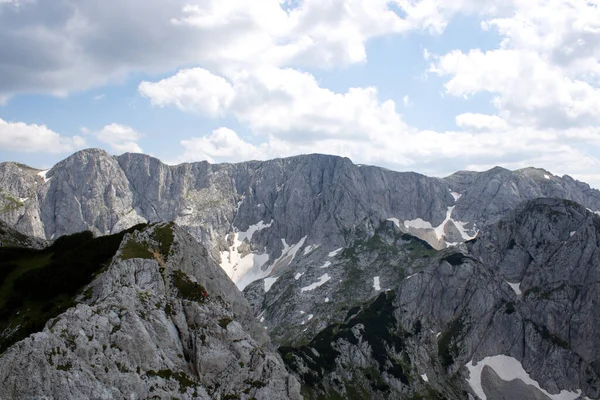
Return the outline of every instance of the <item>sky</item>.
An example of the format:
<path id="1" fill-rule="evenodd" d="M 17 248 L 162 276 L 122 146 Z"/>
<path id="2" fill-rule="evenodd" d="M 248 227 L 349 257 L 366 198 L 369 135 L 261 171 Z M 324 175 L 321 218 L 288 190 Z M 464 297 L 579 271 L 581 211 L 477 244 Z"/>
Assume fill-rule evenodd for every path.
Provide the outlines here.
<path id="1" fill-rule="evenodd" d="M 267 159 L 310 153 L 334 154 L 348 157 L 356 163 L 376 165 L 399 171 L 414 171 L 433 176 L 446 176 L 458 170 L 485 170 L 497 165 L 512 169 L 535 166 L 559 175 L 568 174 L 600 189 L 600 0 L 258 0 L 250 3 L 245 0 L 0 0 L 0 161 L 18 161 L 43 170 L 82 148 L 97 147 L 116 155 L 128 152 L 144 152 L 171 164 L 204 160 L 215 163 Z"/>

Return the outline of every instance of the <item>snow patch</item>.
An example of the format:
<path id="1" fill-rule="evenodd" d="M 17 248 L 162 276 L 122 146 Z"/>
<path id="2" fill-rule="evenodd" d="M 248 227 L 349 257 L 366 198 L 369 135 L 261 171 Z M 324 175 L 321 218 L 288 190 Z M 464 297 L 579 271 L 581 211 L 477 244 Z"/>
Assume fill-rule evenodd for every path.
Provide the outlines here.
<path id="1" fill-rule="evenodd" d="M 265 270 L 261 269 L 269 260 L 269 254 L 263 254 L 251 253 L 243 255 L 238 251 L 244 240 L 249 239 L 258 231 L 270 227 L 272 223 L 266 224 L 262 221 L 249 227 L 247 231 L 243 232 L 233 232 L 233 244 L 228 250 L 221 252 L 221 267 L 241 291 L 253 281 L 267 277 L 272 271 L 272 267 Z"/>
<path id="2" fill-rule="evenodd" d="M 313 251 L 321 245 L 316 245 L 312 244 L 314 245 L 309 245 L 304 249 L 304 253 L 303 253 L 305 256 Z"/>
<path id="3" fill-rule="evenodd" d="M 455 207 L 456 206 L 451 206 L 447 208 L 446 217 L 442 223 L 436 227 L 433 227 L 430 222 L 422 220 L 421 218 L 416 218 L 418 219 L 404 221 L 404 226 L 408 229 L 412 228 L 417 229 L 433 230 L 434 233 L 437 239 L 440 240 L 444 237 L 444 233 L 446 225 L 450 222 L 452 222 L 458 230 L 464 240 L 470 240 L 476 237 L 477 233 L 472 236 L 468 234 L 465 226 L 468 222 L 457 221 L 452 219 L 451 216 Z"/>
<path id="4" fill-rule="evenodd" d="M 328 297 L 327 296 L 324 300 L 325 303 L 328 303 L 330 301 Z"/>
<path id="5" fill-rule="evenodd" d="M 251 240 L 253 235 L 257 232 L 263 229 L 271 227 L 273 223 L 273 219 L 272 221 L 267 224 L 266 225 L 263 221 L 259 221 L 257 224 L 249 226 L 248 230 L 244 232 L 239 232 L 238 235 L 239 240 L 242 242 L 246 239 Z"/>
<path id="6" fill-rule="evenodd" d="M 455 192 L 451 192 L 451 194 L 453 197 L 455 201 L 455 202 L 459 200 L 462 196 L 462 194 Z"/>
<path id="7" fill-rule="evenodd" d="M 273 284 L 277 281 L 278 277 L 274 277 L 276 278 L 265 278 L 264 281 L 264 287 L 265 293 L 269 291 Z"/>
<path id="8" fill-rule="evenodd" d="M 422 381 L 429 382 L 429 380 L 427 376 L 427 374 L 423 374 L 422 373 L 421 378 L 424 380 Z"/>
<path id="9" fill-rule="evenodd" d="M 300 313 L 301 315 L 305 314 L 305 311 L 302 311 L 301 309 Z"/>
<path id="10" fill-rule="evenodd" d="M 576 233 L 576 231 L 572 231 L 571 233 L 570 231 L 570 237 L 574 236 Z"/>
<path id="11" fill-rule="evenodd" d="M 544 178 L 548 180 L 551 178 L 548 174 L 544 174 Z"/>
<path id="12" fill-rule="evenodd" d="M 505 282 L 514 290 L 517 295 L 519 295 L 522 293 L 520 289 L 520 283 L 522 282 L 515 283 L 511 283 L 507 281 Z"/>
<path id="13" fill-rule="evenodd" d="M 331 277 L 327 274 L 325 274 L 320 277 L 318 281 L 308 286 L 301 288 L 301 292 L 310 291 L 311 291 L 321 286 L 331 279 Z"/>
<path id="14" fill-rule="evenodd" d="M 391 221 L 392 222 L 399 228 L 400 228 L 400 220 L 397 218 L 387 218 L 387 221 Z"/>
<path id="15" fill-rule="evenodd" d="M 263 317 L 261 317 L 260 320 L 261 323 L 264 322 L 265 318 Z"/>
<path id="16" fill-rule="evenodd" d="M 308 321 L 313 320 L 311 319 L 315 316 L 313 314 L 309 314 L 308 317 L 307 321 L 308 319 Z"/>
<path id="17" fill-rule="evenodd" d="M 295 277 L 293 278 L 296 280 L 300 279 L 301 276 L 305 274 L 303 273 L 296 273 Z"/>
<path id="18" fill-rule="evenodd" d="M 28 199 L 29 201 L 29 197 L 25 197 L 27 198 L 19 198 L 19 201 L 23 203 L 27 201 Z"/>
<path id="19" fill-rule="evenodd" d="M 581 396 L 581 390 L 574 392 L 563 390 L 557 394 L 551 394 L 540 387 L 538 382 L 532 379 L 529 375 L 523 368 L 520 362 L 514 358 L 504 355 L 486 357 L 475 365 L 473 360 L 465 365 L 469 371 L 469 377 L 467 380 L 474 392 L 479 396 L 481 400 L 487 400 L 487 397 L 483 390 L 481 383 L 481 375 L 483 367 L 486 365 L 493 369 L 500 378 L 505 381 L 511 381 L 517 378 L 528 385 L 532 385 L 542 392 L 552 400 L 574 400 Z"/>
<path id="20" fill-rule="evenodd" d="M 338 255 L 343 249 L 343 247 L 341 248 L 339 248 L 333 251 L 328 254 L 328 257 L 334 257 Z"/>
<path id="21" fill-rule="evenodd" d="M 51 178 L 47 178 L 47 174 L 49 171 L 50 170 L 46 170 L 39 172 L 37 175 L 41 177 L 45 183 L 49 182 Z"/>
<path id="22" fill-rule="evenodd" d="M 373 282 L 373 287 L 376 291 L 380 291 L 381 289 L 380 285 L 380 281 L 379 276 L 377 276 L 373 278 L 374 284 Z"/>
<path id="23" fill-rule="evenodd" d="M 299 242 L 294 245 L 290 246 L 287 244 L 286 240 L 282 238 L 281 240 L 284 248 L 283 249 L 281 255 L 273 264 L 274 267 L 279 266 L 282 262 L 286 262 L 286 266 L 292 262 L 295 257 L 297 252 L 303 245 L 307 237 L 308 236 L 304 236 Z"/>
<path id="24" fill-rule="evenodd" d="M 331 262 L 330 261 L 326 261 L 323 265 L 318 268 L 328 268 L 331 264 Z"/>
<path id="25" fill-rule="evenodd" d="M 414 273 L 416 274 L 413 274 L 405 278 L 405 280 L 407 280 L 417 275 L 418 275 L 418 273 Z"/>

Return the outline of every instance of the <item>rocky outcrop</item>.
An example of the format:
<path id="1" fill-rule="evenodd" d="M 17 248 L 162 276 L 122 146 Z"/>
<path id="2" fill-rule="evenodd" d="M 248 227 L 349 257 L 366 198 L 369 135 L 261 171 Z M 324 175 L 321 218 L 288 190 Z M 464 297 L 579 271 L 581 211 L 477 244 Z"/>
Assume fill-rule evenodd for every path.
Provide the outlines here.
<path id="1" fill-rule="evenodd" d="M 44 330 L 10 347 L 0 358 L 0 399 L 30 398 L 73 399 L 152 398 L 212 399 L 239 398 L 300 399 L 300 386 L 297 380 L 287 372 L 279 355 L 272 350 L 264 330 L 255 325 L 251 311 L 242 295 L 204 248 L 186 233 L 174 225 L 158 225 L 144 231 L 126 235 L 109 268 L 90 284 L 89 299 L 48 322 Z"/>
<path id="2" fill-rule="evenodd" d="M 482 398 L 501 398 L 515 392 L 529 393 L 526 398 L 576 399 L 579 395 L 594 399 L 600 395 L 597 346 L 600 314 L 594 305 L 598 303 L 597 285 L 600 218 L 574 202 L 555 199 L 540 199 L 524 203 L 476 239 L 460 247 L 430 254 L 422 269 L 390 286 L 388 291 L 348 311 L 347 315 L 318 331 L 307 345 L 287 346 L 281 349 L 287 363 L 311 389 L 313 398 L 335 391 L 343 396 L 358 391 L 366 398 L 383 399 L 402 398 L 419 395 L 459 399 L 475 396 Z M 403 251 L 402 244 L 389 242 L 387 251 Z M 371 249 L 371 258 L 376 259 L 381 250 Z M 396 270 L 398 266 L 391 264 L 387 270 Z"/>

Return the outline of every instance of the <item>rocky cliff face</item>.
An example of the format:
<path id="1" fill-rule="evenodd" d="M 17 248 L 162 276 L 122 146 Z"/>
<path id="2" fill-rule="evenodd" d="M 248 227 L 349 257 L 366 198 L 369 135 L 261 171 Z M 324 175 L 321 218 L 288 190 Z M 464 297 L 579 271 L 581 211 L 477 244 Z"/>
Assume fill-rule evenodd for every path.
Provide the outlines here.
<path id="1" fill-rule="evenodd" d="M 32 398 L 76 399 L 149 398 L 215 399 L 239 398 L 299 399 L 300 384 L 287 372 L 279 355 L 273 351 L 263 329 L 257 326 L 245 299 L 203 247 L 181 229 L 170 225 L 160 225 L 126 235 L 109 268 L 89 285 L 89 298 L 49 322 L 43 330 L 9 348 L 0 358 L 0 399 Z"/>
<path id="2" fill-rule="evenodd" d="M 600 315 L 597 309 L 600 218 L 572 201 L 541 199 L 523 204 L 475 240 L 456 248 L 430 254 L 418 270 L 410 263 L 378 265 L 380 275 L 396 273 L 399 268 L 412 274 L 385 284 L 388 290 L 352 309 L 317 333 L 308 343 L 280 348 L 285 360 L 310 389 L 310 397 L 317 398 L 333 391 L 345 397 L 384 399 L 417 397 L 463 399 L 475 396 L 482 398 L 550 398 L 554 399 L 597 398 L 600 394 L 597 346 Z M 395 251 L 402 257 L 414 254 L 400 238 L 368 251 L 359 244 L 355 252 L 391 260 L 388 252 Z M 326 284 L 316 290 L 327 291 L 331 288 Z M 360 289 L 360 281 L 350 285 Z"/>
<path id="3" fill-rule="evenodd" d="M 596 295 L 599 219 L 592 210 L 600 210 L 600 193 L 585 184 L 538 169 L 510 171 L 498 167 L 482 173 L 460 172 L 443 179 L 356 165 L 341 157 L 310 155 L 260 162 L 212 165 L 205 162 L 168 166 L 151 157 L 134 153 L 113 157 L 99 150 L 86 150 L 72 156 L 45 172 L 10 163 L 0 164 L 0 184 L 5 208 L 0 217 L 23 232 L 48 238 L 88 229 L 99 235 L 120 231 L 139 222 L 176 221 L 173 253 L 161 253 L 154 229 L 127 237 L 143 247 L 124 243 L 110 268 L 93 282 L 93 297 L 62 315 L 36 335 L 10 348 L 0 361 L 17 363 L 19 374 L 2 376 L 9 384 L 5 396 L 14 396 L 25 384 L 39 385 L 44 389 L 31 389 L 27 395 L 122 397 L 134 394 L 163 397 L 180 389 L 182 396 L 281 398 L 298 398 L 300 385 L 305 398 L 505 398 L 574 399 L 582 395 L 594 398 L 600 396 Z M 45 353 L 34 360 L 44 366 L 38 381 L 26 381 L 24 372 L 33 365 L 22 354 Z M 186 288 L 205 287 L 211 301 L 189 301 L 176 286 L 178 282 Z M 286 371 L 278 354 L 269 348 L 265 332 L 277 346 L 293 376 Z M 135 341 L 149 343 L 140 356 L 129 354 Z M 87 386 L 74 383 L 74 375 L 87 377 Z M 70 342 L 83 346 L 84 335 L 91 344 L 80 351 Z M 272 379 L 282 379 L 284 383 L 271 386 Z M 245 292 L 243 297 L 226 276 Z M 64 383 L 53 386 L 48 383 L 57 379 Z"/>
<path id="4" fill-rule="evenodd" d="M 269 161 L 211 165 L 205 162 L 168 166 L 147 155 L 129 154 L 113 157 L 101 150 L 89 149 L 74 154 L 48 171 L 40 171 L 13 163 L 0 163 L 0 218 L 23 233 L 47 239 L 84 230 L 100 235 L 117 232 L 141 222 L 174 221 L 207 246 L 214 256 L 222 258 L 222 265 L 240 288 L 271 273 L 276 263 L 285 264 L 290 260 L 294 246 L 321 245 L 332 249 L 346 244 L 345 232 L 353 230 L 367 218 L 377 222 L 389 219 L 406 231 L 426 241 L 435 248 L 440 249 L 473 238 L 481 227 L 496 221 L 522 201 L 540 197 L 557 197 L 573 200 L 592 210 L 600 210 L 600 192 L 567 176 L 560 178 L 542 170 L 528 169 L 512 172 L 498 167 L 483 173 L 459 172 L 445 179 L 431 178 L 414 173 L 401 173 L 374 167 L 353 165 L 348 159 L 333 156 L 309 155 Z"/>

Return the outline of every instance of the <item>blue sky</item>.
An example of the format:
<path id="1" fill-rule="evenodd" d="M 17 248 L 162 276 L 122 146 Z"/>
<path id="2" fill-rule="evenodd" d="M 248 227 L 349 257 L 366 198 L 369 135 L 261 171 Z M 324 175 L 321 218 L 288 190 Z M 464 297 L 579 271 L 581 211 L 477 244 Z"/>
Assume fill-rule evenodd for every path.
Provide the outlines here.
<path id="1" fill-rule="evenodd" d="M 45 169 L 81 148 L 100 147 L 113 154 L 139 150 L 171 163 L 188 161 L 233 162 L 316 152 L 347 156 L 356 162 L 443 176 L 461 169 L 483 170 L 498 164 L 513 169 L 534 165 L 558 174 L 568 174 L 600 188 L 600 14 L 598 1 L 554 0 L 511 1 L 461 0 L 454 2 L 427 0 L 304 0 L 282 5 L 278 0 L 262 0 L 250 10 L 242 0 L 195 0 L 107 2 L 0 0 L 0 161 L 17 161 Z"/>

